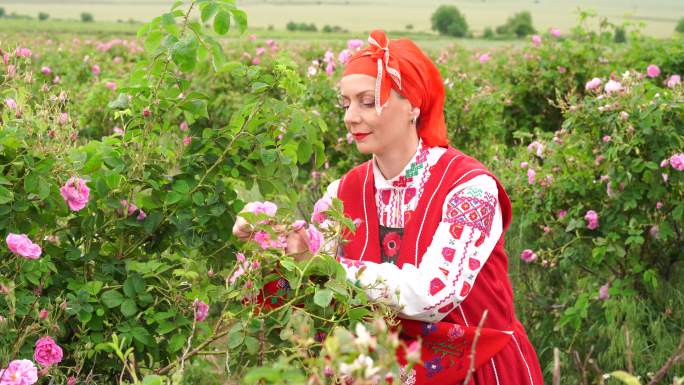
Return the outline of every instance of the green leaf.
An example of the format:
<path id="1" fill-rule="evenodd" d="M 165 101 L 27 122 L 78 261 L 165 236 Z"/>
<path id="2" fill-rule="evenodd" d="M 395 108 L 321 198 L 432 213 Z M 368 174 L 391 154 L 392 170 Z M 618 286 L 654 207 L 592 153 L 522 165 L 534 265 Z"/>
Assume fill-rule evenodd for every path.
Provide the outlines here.
<path id="1" fill-rule="evenodd" d="M 218 4 L 214 3 L 205 3 L 200 5 L 201 15 L 201 19 L 203 23 L 208 21 L 217 12 L 219 8 Z"/>
<path id="2" fill-rule="evenodd" d="M 162 32 L 158 31 L 154 31 L 149 33 L 145 39 L 144 44 L 145 51 L 152 54 L 160 47 L 161 41 L 164 36 Z"/>
<path id="3" fill-rule="evenodd" d="M 619 380 L 628 385 L 640 385 L 640 381 L 635 377 L 628 373 L 624 371 L 615 371 L 608 374 L 611 374 L 609 375 Z"/>
<path id="4" fill-rule="evenodd" d="M 2 186 L 0 186 L 0 204 L 3 204 L 11 202 L 14 199 L 13 192 L 9 190 Z"/>
<path id="5" fill-rule="evenodd" d="M 148 375 L 144 377 L 142 381 L 142 385 L 163 385 L 163 379 L 161 376 L 155 375 Z"/>
<path id="6" fill-rule="evenodd" d="M 237 9 L 232 9 L 231 11 L 234 19 L 238 25 L 238 29 L 239 29 L 241 34 L 244 33 L 247 28 L 247 15 L 244 11 Z"/>
<path id="7" fill-rule="evenodd" d="M 248 353 L 251 354 L 256 354 L 259 348 L 259 341 L 255 338 L 251 336 L 246 336 L 244 342 L 245 346 Z"/>
<path id="8" fill-rule="evenodd" d="M 236 348 L 242 344 L 244 340 L 244 332 L 240 329 L 242 328 L 234 328 L 228 335 L 228 347 L 232 349 Z"/>
<path id="9" fill-rule="evenodd" d="M 138 275 L 134 273 L 127 278 L 124 282 L 123 289 L 124 287 L 124 292 L 127 297 L 132 298 L 136 297 L 136 295 L 143 293 L 145 290 L 145 284 L 144 280 Z"/>
<path id="10" fill-rule="evenodd" d="M 327 289 L 317 289 L 315 294 L 314 297 L 314 303 L 320 306 L 325 308 L 326 307 L 331 303 L 333 297 L 333 293 L 331 290 Z"/>
<path id="11" fill-rule="evenodd" d="M 313 152 L 313 151 L 311 143 L 307 140 L 303 140 L 299 142 L 297 153 L 298 161 L 301 164 L 308 162 Z"/>
<path id="12" fill-rule="evenodd" d="M 221 10 L 216 13 L 214 20 L 213 25 L 214 30 L 217 34 L 222 35 L 226 34 L 229 30 L 230 26 L 230 14 L 223 10 Z"/>
<path id="13" fill-rule="evenodd" d="M 254 384 L 262 380 L 266 380 L 266 383 L 283 383 L 282 374 L 279 370 L 269 367 L 260 367 L 252 369 L 247 373 L 243 379 L 244 384 Z"/>
<path id="14" fill-rule="evenodd" d="M 171 58 L 178 66 L 181 71 L 185 72 L 189 72 L 193 70 L 197 61 L 197 42 L 194 35 L 190 35 L 185 38 L 175 43 L 171 49 Z"/>
<path id="15" fill-rule="evenodd" d="M 138 310 L 137 306 L 134 300 L 130 298 L 127 299 L 122 302 L 121 306 L 121 310 L 122 314 L 126 317 L 130 317 L 136 314 Z"/>
<path id="16" fill-rule="evenodd" d="M 180 333 L 175 335 L 170 339 L 169 344 L 169 350 L 172 352 L 176 352 L 180 350 L 184 345 L 186 342 L 187 338 L 184 334 Z"/>

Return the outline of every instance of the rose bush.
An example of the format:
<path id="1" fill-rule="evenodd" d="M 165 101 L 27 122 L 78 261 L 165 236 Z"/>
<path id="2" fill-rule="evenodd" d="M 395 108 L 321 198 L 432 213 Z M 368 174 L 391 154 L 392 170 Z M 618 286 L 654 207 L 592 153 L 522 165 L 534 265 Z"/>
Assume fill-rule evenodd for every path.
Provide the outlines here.
<path id="1" fill-rule="evenodd" d="M 349 283 L 337 262 L 320 247 L 353 222 L 340 216 L 339 202 L 318 201 L 328 182 L 364 159 L 354 148 L 345 131 L 335 87 L 345 60 L 361 45 L 356 39 L 336 45 L 309 44 L 304 46 L 249 37 L 222 41 L 231 25 L 245 29 L 245 14 L 227 1 L 196 1 L 176 7 L 142 27 L 136 39 L 26 36 L 0 36 L 0 230 L 6 241 L 0 248 L 0 371 L 26 383 L 216 383 L 216 378 L 239 383 L 327 383 L 352 377 L 356 383 L 397 382 L 410 376 L 410 368 L 398 368 L 390 353 L 399 344 L 389 308 L 368 301 L 363 291 Z M 684 98 L 680 75 L 684 72 L 683 39 L 659 41 L 634 35 L 628 44 L 613 44 L 609 32 L 578 29 L 541 36 L 522 48 L 472 52 L 455 46 L 435 53 L 447 90 L 446 116 L 452 144 L 484 161 L 503 181 L 514 203 L 514 222 L 506 237 L 519 315 L 538 350 L 547 381 L 553 374 L 553 348 L 559 348 L 564 383 L 600 382 L 604 373 L 621 367 L 648 380 L 677 348 L 682 323 L 682 255 Z M 278 228 L 305 229 L 316 258 L 303 264 L 284 254 Z M 256 230 L 254 238 L 242 244 L 230 232 L 240 210 Z M 680 362 L 665 372 L 667 381 L 684 370 Z M 327 218 L 337 222 L 331 229 L 318 227 Z M 197 8 L 199 21 L 189 15 Z"/>

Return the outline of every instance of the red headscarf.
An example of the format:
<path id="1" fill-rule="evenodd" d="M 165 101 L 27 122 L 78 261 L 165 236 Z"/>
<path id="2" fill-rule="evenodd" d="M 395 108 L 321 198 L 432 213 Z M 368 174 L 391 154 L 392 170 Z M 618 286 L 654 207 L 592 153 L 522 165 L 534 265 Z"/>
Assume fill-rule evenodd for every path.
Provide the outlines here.
<path id="1" fill-rule="evenodd" d="M 378 115 L 386 105 L 392 88 L 411 102 L 412 106 L 420 108 L 420 117 L 417 128 L 419 137 L 429 146 L 448 146 L 448 142 L 443 111 L 445 92 L 442 79 L 438 69 L 428 56 L 409 39 L 401 39 L 390 41 L 383 30 L 373 30 L 368 39 L 369 45 L 352 56 L 346 65 L 343 75 L 358 74 L 365 74 L 376 78 L 375 89 L 375 104 Z"/>

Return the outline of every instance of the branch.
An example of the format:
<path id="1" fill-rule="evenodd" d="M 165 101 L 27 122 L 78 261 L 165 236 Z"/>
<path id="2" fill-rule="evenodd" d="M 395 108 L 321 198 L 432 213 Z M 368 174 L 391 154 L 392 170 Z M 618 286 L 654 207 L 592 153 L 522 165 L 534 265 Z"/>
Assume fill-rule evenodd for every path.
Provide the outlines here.
<path id="1" fill-rule="evenodd" d="M 682 333 L 681 339 L 676 351 L 670 356 L 662 367 L 658 371 L 648 384 L 649 385 L 655 385 L 659 383 L 663 378 L 671 367 L 684 358 L 684 333 Z"/>
<path id="2" fill-rule="evenodd" d="M 463 383 L 464 385 L 469 384 L 472 376 L 475 370 L 475 361 L 476 345 L 480 335 L 483 326 L 488 314 L 488 310 L 485 310 L 479 323 L 471 346 L 471 350 L 469 358 L 470 360 L 469 368 L 467 374 Z"/>

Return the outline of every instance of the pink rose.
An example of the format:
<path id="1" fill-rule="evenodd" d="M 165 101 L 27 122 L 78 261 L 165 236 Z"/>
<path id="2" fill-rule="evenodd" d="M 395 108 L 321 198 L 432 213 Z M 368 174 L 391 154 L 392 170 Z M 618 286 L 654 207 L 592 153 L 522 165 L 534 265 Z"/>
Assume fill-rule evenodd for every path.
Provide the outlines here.
<path id="1" fill-rule="evenodd" d="M 659 67 L 658 66 L 654 64 L 650 64 L 647 68 L 647 76 L 651 78 L 654 78 L 659 76 L 661 72 Z"/>
<path id="2" fill-rule="evenodd" d="M 34 360 L 44 367 L 48 367 L 61 361 L 63 357 L 63 353 L 61 349 L 50 336 L 46 336 L 41 338 L 36 342 L 35 347 L 34 356 Z"/>
<path id="3" fill-rule="evenodd" d="M 318 200 L 314 206 L 313 211 L 311 218 L 311 222 L 317 223 L 318 224 L 322 224 L 326 220 L 327 216 L 325 212 L 330 209 L 332 205 L 332 201 L 330 197 L 326 196 Z"/>
<path id="4" fill-rule="evenodd" d="M 28 259 L 38 259 L 42 253 L 42 249 L 39 245 L 35 244 L 24 234 L 19 234 L 9 233 L 6 238 L 6 242 L 9 249 L 14 253 Z"/>
<path id="5" fill-rule="evenodd" d="M 199 322 L 201 322 L 205 320 L 208 314 L 209 308 L 209 307 L 206 303 L 198 299 L 195 299 L 193 303 L 193 307 L 195 314 L 195 320 Z"/>
<path id="6" fill-rule="evenodd" d="M 671 166 L 675 169 L 679 171 L 684 171 L 684 153 L 680 153 L 674 155 L 670 157 L 669 162 Z"/>
<path id="7" fill-rule="evenodd" d="M 68 113 L 64 112 L 60 114 L 58 121 L 59 125 L 65 125 L 68 121 L 69 118 Z"/>
<path id="8" fill-rule="evenodd" d="M 552 36 L 556 37 L 560 37 L 561 35 L 561 30 L 558 28 L 551 28 L 549 31 Z"/>
<path id="9" fill-rule="evenodd" d="M 100 69 L 99 65 L 95 64 L 91 67 L 91 73 L 92 71 L 93 75 L 97 76 L 101 73 L 101 69 Z"/>
<path id="10" fill-rule="evenodd" d="M 343 49 L 338 55 L 338 61 L 342 63 L 342 64 L 346 64 L 349 59 L 351 58 L 352 54 L 349 49 Z"/>
<path id="11" fill-rule="evenodd" d="M 599 297 L 597 297 L 601 300 L 607 300 L 610 296 L 608 292 L 609 288 L 609 284 L 606 283 L 599 288 Z"/>
<path id="12" fill-rule="evenodd" d="M 562 219 L 563 218 L 567 215 L 567 211 L 565 210 L 560 210 L 558 213 L 558 219 Z"/>
<path id="13" fill-rule="evenodd" d="M 587 211 L 584 218 L 587 222 L 587 227 L 589 230 L 593 230 L 599 227 L 599 220 L 598 215 L 594 210 L 590 210 L 588 211 Z"/>
<path id="14" fill-rule="evenodd" d="M 186 146 L 190 144 L 193 138 L 191 137 L 193 136 L 185 136 L 183 139 L 182 143 Z"/>
<path id="15" fill-rule="evenodd" d="M 663 203 L 659 201 L 656 204 L 656 208 L 659 209 L 661 209 L 663 207 Z"/>
<path id="16" fill-rule="evenodd" d="M 38 372 L 36 367 L 31 360 L 23 359 L 11 361 L 6 369 L 0 369 L 0 385 L 30 385 L 35 384 L 38 380 Z"/>
<path id="17" fill-rule="evenodd" d="M 49 314 L 49 312 L 45 309 L 41 309 L 38 316 L 39 319 L 44 320 L 48 318 Z"/>
<path id="18" fill-rule="evenodd" d="M 278 208 L 276 204 L 268 201 L 261 202 L 259 201 L 253 201 L 255 202 L 250 202 L 244 207 L 242 211 L 258 214 L 262 213 L 267 215 L 267 216 L 271 217 L 275 216 Z"/>
<path id="19" fill-rule="evenodd" d="M 41 72 L 46 76 L 51 74 L 52 72 L 51 68 L 47 66 L 43 66 L 41 69 Z"/>
<path id="20" fill-rule="evenodd" d="M 107 81 L 109 82 L 106 82 L 105 86 L 109 89 L 113 91 L 116 90 L 117 86 L 115 82 L 111 81 Z"/>
<path id="21" fill-rule="evenodd" d="M 59 76 L 55 76 L 53 79 L 53 84 L 59 84 L 61 81 L 61 77 Z"/>
<path id="22" fill-rule="evenodd" d="M 137 221 L 143 221 L 146 217 L 147 216 L 145 212 L 141 209 L 139 209 L 139 212 L 136 218 Z"/>
<path id="23" fill-rule="evenodd" d="M 249 40 L 251 41 L 255 41 L 257 38 L 258 37 L 254 34 L 250 34 L 252 35 L 249 35 Z"/>
<path id="24" fill-rule="evenodd" d="M 478 57 L 480 63 L 483 64 L 491 60 L 491 55 L 488 53 L 486 53 L 481 55 L 480 54 L 479 59 Z"/>
<path id="25" fill-rule="evenodd" d="M 179 129 L 184 132 L 188 130 L 189 128 L 188 122 L 184 121 L 180 123 Z"/>
<path id="26" fill-rule="evenodd" d="M 144 108 L 142 112 L 144 118 L 145 117 L 149 117 L 151 114 L 151 112 L 149 108 Z"/>
<path id="27" fill-rule="evenodd" d="M 320 248 L 323 242 L 323 235 L 318 231 L 314 225 L 309 225 L 307 230 L 308 242 L 309 249 L 312 254 L 316 254 Z"/>
<path id="28" fill-rule="evenodd" d="M 357 39 L 349 39 L 347 43 L 347 48 L 351 51 L 355 51 L 359 49 L 363 46 L 364 42 L 363 40 Z"/>
<path id="29" fill-rule="evenodd" d="M 31 57 L 32 55 L 32 53 L 30 49 L 23 47 L 21 47 L 16 49 L 15 53 L 17 57 Z"/>
<path id="30" fill-rule="evenodd" d="M 67 380 L 67 385 L 75 385 L 77 382 L 77 378 L 73 376 L 69 376 Z"/>
<path id="31" fill-rule="evenodd" d="M 409 362 L 416 363 L 420 361 L 421 351 L 421 345 L 418 341 L 414 341 L 406 348 L 406 352 L 405 359 Z"/>
<path id="32" fill-rule="evenodd" d="M 541 142 L 537 141 L 532 141 L 528 146 L 528 151 L 530 152 L 535 151 L 537 156 L 541 158 L 542 157 L 543 149 L 543 145 Z"/>
<path id="33" fill-rule="evenodd" d="M 79 211 L 85 207 L 89 199 L 89 194 L 90 190 L 86 183 L 86 181 L 77 177 L 71 177 L 60 189 L 60 193 L 72 211 Z"/>
<path id="34" fill-rule="evenodd" d="M 14 110 L 17 108 L 17 104 L 15 100 L 11 98 L 6 98 L 5 101 L 5 103 L 10 110 Z"/>
<path id="35" fill-rule="evenodd" d="M 532 185 L 533 184 L 535 183 L 535 177 L 536 173 L 533 169 L 529 168 L 527 172 L 528 180 L 528 184 Z"/>
<path id="36" fill-rule="evenodd" d="M 604 142 L 609 142 L 611 141 L 611 137 L 609 135 L 605 135 L 605 137 L 604 135 L 602 139 L 603 141 Z"/>
<path id="37" fill-rule="evenodd" d="M 666 86 L 669 88 L 673 88 L 678 85 L 681 84 L 681 76 L 677 74 L 674 74 L 669 77 L 666 82 Z"/>
<path id="38" fill-rule="evenodd" d="M 306 221 L 302 220 L 298 220 L 294 222 L 293 221 L 292 227 L 294 231 L 298 231 L 305 227 L 307 225 Z"/>
<path id="39" fill-rule="evenodd" d="M 257 57 L 253 59 L 252 62 L 253 65 L 259 65 L 260 63 L 260 59 Z"/>
<path id="40" fill-rule="evenodd" d="M 524 161 L 520 163 L 520 167 L 524 169 L 526 169 L 528 166 L 529 165 L 528 162 Z"/>
<path id="41" fill-rule="evenodd" d="M 531 43 L 532 41 L 533 45 L 538 46 L 541 44 L 542 40 L 541 36 L 537 35 L 533 35 L 531 38 Z"/>
<path id="42" fill-rule="evenodd" d="M 537 259 L 537 255 L 530 249 L 524 249 L 520 255 L 521 260 L 527 263 L 531 263 Z"/>
<path id="43" fill-rule="evenodd" d="M 256 55 L 259 56 L 263 54 L 264 54 L 265 50 L 265 48 L 263 47 L 257 47 L 256 50 Z"/>
<path id="44" fill-rule="evenodd" d="M 332 76 L 334 72 L 335 68 L 335 66 L 333 62 L 328 62 L 325 68 L 325 71 L 328 76 Z"/>
<path id="45" fill-rule="evenodd" d="M 605 85 L 604 88 L 605 92 L 609 94 L 623 90 L 622 84 L 618 82 L 613 80 L 609 80 Z"/>

